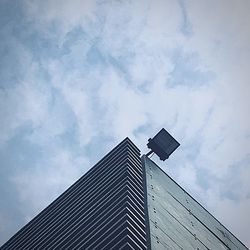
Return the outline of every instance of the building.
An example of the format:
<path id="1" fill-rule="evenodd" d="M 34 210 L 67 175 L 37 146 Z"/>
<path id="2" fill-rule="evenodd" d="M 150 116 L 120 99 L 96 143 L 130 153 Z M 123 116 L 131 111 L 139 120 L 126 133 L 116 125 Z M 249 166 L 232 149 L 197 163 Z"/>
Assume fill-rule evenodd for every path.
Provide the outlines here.
<path id="1" fill-rule="evenodd" d="M 154 250 L 173 249 L 247 249 L 240 241 L 173 180 L 145 155 L 141 157 L 139 150 L 130 139 L 126 138 L 67 190 L 32 220 L 3 245 L 1 249 L 5 250 L 56 249 L 148 249 Z"/>

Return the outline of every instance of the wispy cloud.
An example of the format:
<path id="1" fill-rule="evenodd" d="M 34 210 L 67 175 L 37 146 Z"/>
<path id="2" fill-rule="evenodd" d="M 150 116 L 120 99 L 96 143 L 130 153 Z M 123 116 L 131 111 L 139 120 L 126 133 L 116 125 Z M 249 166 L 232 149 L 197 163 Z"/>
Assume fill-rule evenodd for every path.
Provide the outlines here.
<path id="1" fill-rule="evenodd" d="M 177 1 L 179 2 L 180 7 L 182 15 L 182 21 L 180 29 L 183 34 L 187 37 L 191 36 L 193 34 L 192 27 L 192 26 L 189 19 L 187 11 L 186 1 L 182 0 Z"/>
<path id="2" fill-rule="evenodd" d="M 49 160 L 44 160 L 38 163 L 31 168 L 25 169 L 20 169 L 17 173 L 11 180 L 16 186 L 19 191 L 19 198 L 24 206 L 21 207 L 22 213 L 26 216 L 25 220 L 28 221 L 40 211 L 44 207 L 54 200 L 57 197 L 58 193 L 62 193 L 73 181 L 80 177 L 82 172 L 87 170 L 84 166 L 88 166 L 88 162 L 83 156 L 79 157 L 66 150 L 62 150 L 53 156 L 48 156 Z M 46 165 L 48 163 L 51 165 Z"/>

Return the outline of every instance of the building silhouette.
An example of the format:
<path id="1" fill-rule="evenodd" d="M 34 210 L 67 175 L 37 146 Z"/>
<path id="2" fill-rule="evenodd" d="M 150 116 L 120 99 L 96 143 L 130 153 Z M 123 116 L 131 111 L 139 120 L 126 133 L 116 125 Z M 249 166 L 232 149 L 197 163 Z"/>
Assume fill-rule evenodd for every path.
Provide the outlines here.
<path id="1" fill-rule="evenodd" d="M 141 156 L 139 150 L 130 139 L 126 138 L 75 183 L 3 245 L 1 250 L 60 249 L 148 249 L 156 250 L 167 249 L 248 249 L 239 240 L 205 209 L 150 159 L 145 155 Z"/>

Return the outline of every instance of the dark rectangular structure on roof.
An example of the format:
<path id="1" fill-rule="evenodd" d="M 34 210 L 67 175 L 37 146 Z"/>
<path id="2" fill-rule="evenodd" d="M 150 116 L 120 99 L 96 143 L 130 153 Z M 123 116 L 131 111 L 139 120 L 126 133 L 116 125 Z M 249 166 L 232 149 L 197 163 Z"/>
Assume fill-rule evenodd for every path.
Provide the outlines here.
<path id="1" fill-rule="evenodd" d="M 169 157 L 180 145 L 180 143 L 175 140 L 163 127 L 153 138 L 152 140 L 151 138 L 147 141 L 149 141 L 147 145 L 152 151 L 158 155 L 160 159 L 164 161 L 169 158 Z"/>

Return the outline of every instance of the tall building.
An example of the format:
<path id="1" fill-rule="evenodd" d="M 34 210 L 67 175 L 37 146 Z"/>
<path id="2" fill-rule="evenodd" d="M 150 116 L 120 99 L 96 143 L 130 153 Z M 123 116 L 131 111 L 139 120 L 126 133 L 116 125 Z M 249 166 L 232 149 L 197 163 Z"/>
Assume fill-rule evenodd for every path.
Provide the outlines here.
<path id="1" fill-rule="evenodd" d="M 141 157 L 139 149 L 127 137 L 67 190 L 32 220 L 2 246 L 1 250 L 60 249 L 149 249 L 155 250 L 172 249 L 247 249 L 239 240 L 173 180 L 145 155 Z"/>

